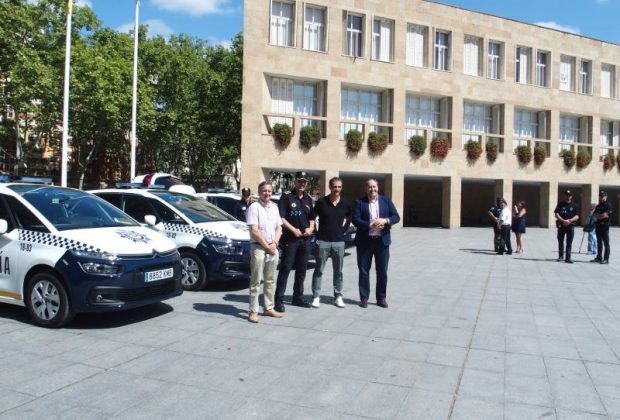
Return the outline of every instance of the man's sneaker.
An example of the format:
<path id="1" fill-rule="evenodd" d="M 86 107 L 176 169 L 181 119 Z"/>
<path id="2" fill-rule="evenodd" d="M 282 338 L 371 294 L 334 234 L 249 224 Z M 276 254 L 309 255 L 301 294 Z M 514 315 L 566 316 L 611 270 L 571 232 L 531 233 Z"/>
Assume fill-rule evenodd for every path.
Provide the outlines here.
<path id="1" fill-rule="evenodd" d="M 265 309 L 263 313 L 265 317 L 266 316 L 267 316 L 275 318 L 282 318 L 283 316 L 283 314 L 272 309 L 271 310 Z"/>
<path id="2" fill-rule="evenodd" d="M 293 298 L 291 304 L 294 306 L 296 306 L 304 308 L 310 308 L 311 306 L 311 304 L 300 297 L 295 297 L 297 298 Z"/>
<path id="3" fill-rule="evenodd" d="M 250 312 L 248 317 L 248 321 L 252 323 L 258 323 L 258 316 L 257 312 Z"/>
<path id="4" fill-rule="evenodd" d="M 609 262 L 606 258 L 605 260 L 603 260 L 599 263 L 604 264 L 609 264 Z"/>
<path id="5" fill-rule="evenodd" d="M 319 308 L 320 306 L 320 298 L 318 297 L 314 298 L 311 304 L 311 306 L 314 308 Z"/>
<path id="6" fill-rule="evenodd" d="M 596 263 L 602 263 L 602 260 L 598 258 L 595 258 L 589 262 Z"/>
<path id="7" fill-rule="evenodd" d="M 341 296 L 338 296 L 335 300 L 335 306 L 337 306 L 339 308 L 344 308 L 345 306 L 345 305 Z"/>

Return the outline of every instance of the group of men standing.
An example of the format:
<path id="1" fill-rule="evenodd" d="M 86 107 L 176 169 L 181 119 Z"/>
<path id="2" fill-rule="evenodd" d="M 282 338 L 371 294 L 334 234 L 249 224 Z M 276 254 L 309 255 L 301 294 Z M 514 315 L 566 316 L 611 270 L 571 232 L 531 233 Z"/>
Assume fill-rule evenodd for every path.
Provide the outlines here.
<path id="1" fill-rule="evenodd" d="M 342 179 L 335 177 L 329 180 L 330 194 L 314 202 L 307 192 L 308 178 L 306 172 L 300 171 L 295 174 L 295 184 L 292 191 L 282 196 L 277 207 L 270 199 L 274 189 L 269 182 L 261 182 L 258 187 L 259 199 L 248 207 L 246 219 L 251 235 L 251 265 L 249 322 L 258 323 L 258 299 L 261 281 L 263 283 L 264 315 L 279 318 L 285 313 L 284 299 L 289 275 L 294 266 L 295 273 L 291 305 L 319 308 L 323 274 L 328 258 L 332 259 L 334 295 L 334 305 L 344 309 L 345 304 L 342 296 L 343 276 L 342 272 L 345 250 L 344 234 L 352 222 L 357 228 L 355 240 L 359 273 L 358 283 L 361 308 L 367 308 L 370 292 L 369 272 L 374 258 L 377 277 L 375 296 L 378 306 L 387 308 L 387 272 L 391 240 L 390 227 L 401 220 L 390 198 L 379 195 L 378 182 L 374 179 L 366 180 L 366 195 L 356 201 L 353 208 L 342 195 Z M 312 302 L 304 300 L 304 285 L 312 236 L 316 230 L 315 268 L 312 278 Z M 275 275 L 280 260 L 280 267 L 276 282 Z M 281 259 L 278 248 L 282 251 Z"/>

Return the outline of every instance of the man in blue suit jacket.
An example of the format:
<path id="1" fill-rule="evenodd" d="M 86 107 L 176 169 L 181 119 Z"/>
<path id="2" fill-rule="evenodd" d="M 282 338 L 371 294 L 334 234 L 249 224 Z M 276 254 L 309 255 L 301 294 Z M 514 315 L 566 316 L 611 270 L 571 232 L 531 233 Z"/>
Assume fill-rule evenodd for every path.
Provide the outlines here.
<path id="1" fill-rule="evenodd" d="M 360 304 L 361 308 L 367 308 L 370 291 L 369 274 L 372 264 L 372 258 L 375 258 L 377 280 L 376 289 L 377 305 L 384 308 L 389 307 L 386 300 L 387 272 L 389 257 L 389 247 L 391 243 L 390 227 L 400 221 L 400 217 L 392 201 L 388 198 L 378 194 L 378 182 L 374 179 L 370 179 L 366 182 L 367 196 L 356 200 L 354 208 L 352 221 L 357 228 L 355 242 L 357 253 L 357 261 L 359 272 L 359 282 Z"/>

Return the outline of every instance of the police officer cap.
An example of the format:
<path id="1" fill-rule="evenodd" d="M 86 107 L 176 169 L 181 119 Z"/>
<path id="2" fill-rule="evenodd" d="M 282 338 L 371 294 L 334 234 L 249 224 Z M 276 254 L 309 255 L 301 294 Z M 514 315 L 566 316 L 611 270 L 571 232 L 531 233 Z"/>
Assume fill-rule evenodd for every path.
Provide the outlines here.
<path id="1" fill-rule="evenodd" d="M 308 176 L 306 172 L 304 171 L 299 171 L 295 173 L 295 179 L 298 180 L 308 180 Z"/>
<path id="2" fill-rule="evenodd" d="M 568 190 L 565 190 L 564 194 L 567 196 L 572 196 L 572 193 L 570 189 L 566 189 Z"/>
<path id="3" fill-rule="evenodd" d="M 606 191 L 602 190 L 599 192 L 599 196 L 606 196 L 609 194 Z"/>
<path id="4" fill-rule="evenodd" d="M 249 196 L 251 193 L 251 189 L 248 187 L 246 187 L 241 190 L 243 196 Z"/>

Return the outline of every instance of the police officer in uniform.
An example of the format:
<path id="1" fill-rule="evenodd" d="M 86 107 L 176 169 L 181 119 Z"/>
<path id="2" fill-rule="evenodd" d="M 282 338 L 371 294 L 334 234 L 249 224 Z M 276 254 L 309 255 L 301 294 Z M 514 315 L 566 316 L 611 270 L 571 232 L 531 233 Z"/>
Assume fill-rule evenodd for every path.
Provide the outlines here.
<path id="1" fill-rule="evenodd" d="M 296 172 L 294 189 L 289 193 L 284 193 L 279 202 L 279 209 L 283 224 L 283 234 L 280 241 L 282 252 L 282 257 L 279 270 L 275 295 L 275 310 L 279 312 L 285 312 L 283 300 L 287 285 L 288 276 L 294 265 L 295 268 L 295 278 L 293 292 L 292 305 L 309 308 L 311 304 L 303 299 L 304 288 L 303 284 L 305 280 L 308 260 L 308 252 L 311 245 L 311 236 L 315 228 L 315 218 L 312 199 L 305 190 L 308 183 L 308 176 L 305 171 Z"/>
<path id="2" fill-rule="evenodd" d="M 579 219 L 579 208 L 572 200 L 572 194 L 570 190 L 565 190 L 565 201 L 559 202 L 554 211 L 556 221 L 556 225 L 558 229 L 557 237 L 558 241 L 558 253 L 559 253 L 557 261 L 561 261 L 565 258 L 565 262 L 572 264 L 571 255 L 571 249 L 574 236 L 574 227 Z M 564 251 L 564 241 L 566 237 L 566 241 L 565 254 Z"/>
<path id="3" fill-rule="evenodd" d="M 610 252 L 609 239 L 610 217 L 613 212 L 612 206 L 607 200 L 607 192 L 602 190 L 599 192 L 599 203 L 595 208 L 593 215 L 596 221 L 595 225 L 597 241 L 597 257 L 590 262 L 597 262 L 601 264 L 608 264 Z M 603 244 L 605 249 L 603 254 Z"/>
<path id="4" fill-rule="evenodd" d="M 489 216 L 493 221 L 494 241 L 494 250 L 497 254 L 500 250 L 500 246 L 502 239 L 501 225 L 500 221 L 500 217 L 502 210 L 500 205 L 502 201 L 502 197 L 496 197 L 496 204 L 491 206 L 488 212 Z"/>
<path id="5" fill-rule="evenodd" d="M 246 187 L 241 190 L 242 194 L 241 198 L 235 205 L 234 212 L 235 212 L 234 216 L 239 220 L 244 221 L 246 220 L 246 214 L 247 208 L 251 205 L 253 201 L 251 196 L 251 192 L 250 188 Z"/>

